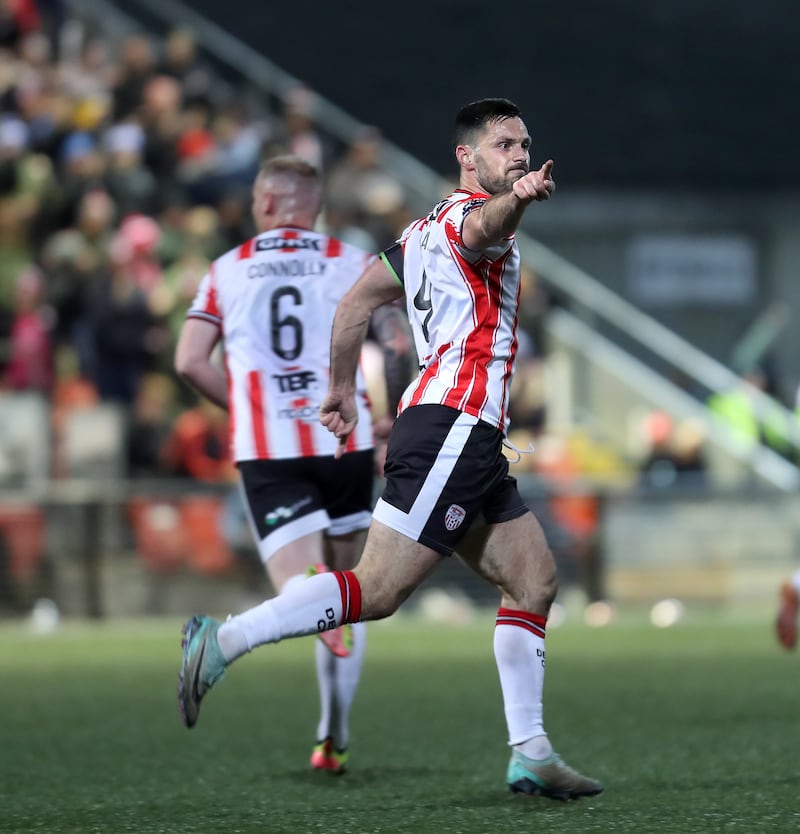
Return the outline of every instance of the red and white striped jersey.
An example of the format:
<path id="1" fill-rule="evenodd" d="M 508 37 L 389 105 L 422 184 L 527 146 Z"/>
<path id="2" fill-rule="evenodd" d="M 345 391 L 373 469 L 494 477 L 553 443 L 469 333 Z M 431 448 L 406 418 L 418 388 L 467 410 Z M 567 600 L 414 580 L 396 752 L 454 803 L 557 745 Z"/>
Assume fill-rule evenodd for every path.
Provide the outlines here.
<path id="1" fill-rule="evenodd" d="M 374 256 L 348 244 L 307 229 L 280 228 L 259 235 L 219 257 L 202 280 L 187 316 L 219 324 L 222 332 L 229 393 L 232 456 L 236 461 L 333 455 L 338 442 L 335 436 L 319 423 L 318 408 L 328 387 L 331 330 L 336 306 Z M 365 381 L 359 368 L 357 380 L 358 423 L 347 444 L 347 451 L 364 450 L 374 446 Z"/>
<path id="2" fill-rule="evenodd" d="M 404 393 L 398 411 L 419 404 L 440 404 L 450 406 L 506 431 L 508 427 L 508 399 L 518 342 L 517 331 L 520 284 L 520 261 L 518 248 L 513 237 L 484 251 L 472 251 L 465 247 L 462 237 L 463 222 L 467 215 L 484 204 L 490 195 L 457 190 L 438 204 L 429 215 L 411 224 L 401 235 L 398 248 L 388 250 L 381 256 L 405 287 L 406 303 L 420 361 L 420 374 Z"/>

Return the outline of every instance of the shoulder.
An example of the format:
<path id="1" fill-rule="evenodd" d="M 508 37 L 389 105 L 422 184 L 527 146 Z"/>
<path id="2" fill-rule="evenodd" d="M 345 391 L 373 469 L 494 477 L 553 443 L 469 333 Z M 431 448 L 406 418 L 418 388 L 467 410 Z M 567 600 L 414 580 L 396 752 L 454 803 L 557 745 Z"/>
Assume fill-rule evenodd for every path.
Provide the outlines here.
<path id="1" fill-rule="evenodd" d="M 473 212 L 481 208 L 490 199 L 490 195 L 482 192 L 471 192 L 459 190 L 453 193 L 447 216 L 451 219 L 463 222 L 463 219 Z"/>
<path id="2" fill-rule="evenodd" d="M 234 265 L 240 261 L 245 260 L 253 256 L 257 251 L 258 236 L 246 240 L 236 246 L 233 247 L 217 257 L 212 263 L 209 270 L 213 274 L 219 274 L 230 269 Z"/>

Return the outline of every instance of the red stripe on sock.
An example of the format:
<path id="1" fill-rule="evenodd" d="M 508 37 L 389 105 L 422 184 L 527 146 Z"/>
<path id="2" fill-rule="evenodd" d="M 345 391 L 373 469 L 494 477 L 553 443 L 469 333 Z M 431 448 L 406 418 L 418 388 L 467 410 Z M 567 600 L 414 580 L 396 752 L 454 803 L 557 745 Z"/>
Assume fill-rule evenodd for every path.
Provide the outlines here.
<path id="1" fill-rule="evenodd" d="M 361 618 L 361 586 L 352 570 L 344 570 L 339 573 L 339 588 L 342 592 L 342 622 L 349 623 L 357 623 Z M 348 604 L 345 609 L 345 598 Z"/>
<path id="2" fill-rule="evenodd" d="M 336 579 L 339 585 L 342 608 L 342 621 L 339 625 L 346 623 L 349 604 L 349 595 L 346 577 L 344 576 L 344 572 L 338 571 L 333 571 L 333 575 Z"/>
<path id="3" fill-rule="evenodd" d="M 523 628 L 544 638 L 546 631 L 546 617 L 528 612 L 504 608 L 499 608 L 496 621 L 496 625 L 511 625 Z"/>

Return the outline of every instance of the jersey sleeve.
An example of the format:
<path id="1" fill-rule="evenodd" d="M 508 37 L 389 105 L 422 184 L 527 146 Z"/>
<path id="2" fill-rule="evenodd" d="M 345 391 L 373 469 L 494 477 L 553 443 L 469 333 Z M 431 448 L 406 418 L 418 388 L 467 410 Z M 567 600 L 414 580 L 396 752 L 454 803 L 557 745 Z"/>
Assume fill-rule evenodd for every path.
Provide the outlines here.
<path id="1" fill-rule="evenodd" d="M 202 319 L 221 326 L 222 322 L 222 313 L 220 308 L 214 273 L 213 263 L 211 270 L 204 276 L 199 285 L 194 299 L 187 313 L 187 318 L 193 318 Z"/>
<path id="2" fill-rule="evenodd" d="M 380 258 L 390 271 L 400 286 L 404 286 L 404 272 L 403 268 L 404 258 L 402 243 L 397 242 L 379 254 Z"/>
<path id="3" fill-rule="evenodd" d="M 464 200 L 454 204 L 448 213 L 447 222 L 451 223 L 457 237 L 457 244 L 467 250 L 462 235 L 464 222 L 468 215 L 481 208 L 487 201 L 488 195 L 479 194 L 473 196 L 469 199 Z"/>
<path id="4" fill-rule="evenodd" d="M 448 213 L 447 222 L 453 231 L 453 241 L 459 249 L 469 260 L 473 260 L 476 256 L 484 257 L 493 262 L 506 254 L 512 244 L 514 237 L 513 235 L 499 243 L 479 251 L 473 250 L 466 246 L 463 240 L 463 226 L 466 219 L 471 213 L 481 208 L 489 200 L 489 194 L 475 193 L 468 199 L 455 204 Z"/>

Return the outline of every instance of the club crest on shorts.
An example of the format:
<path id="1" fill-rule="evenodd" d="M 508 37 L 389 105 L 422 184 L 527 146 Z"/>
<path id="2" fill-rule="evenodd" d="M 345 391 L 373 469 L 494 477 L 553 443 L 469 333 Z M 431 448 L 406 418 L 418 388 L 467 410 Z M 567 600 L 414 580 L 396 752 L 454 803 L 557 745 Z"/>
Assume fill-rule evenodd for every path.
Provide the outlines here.
<path id="1" fill-rule="evenodd" d="M 460 506 L 456 504 L 452 504 L 446 511 L 444 520 L 446 529 L 451 532 L 457 529 L 463 522 L 466 516 L 466 511 Z"/>

